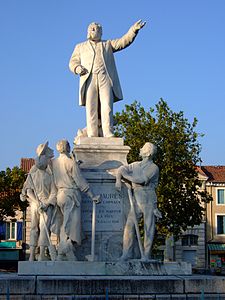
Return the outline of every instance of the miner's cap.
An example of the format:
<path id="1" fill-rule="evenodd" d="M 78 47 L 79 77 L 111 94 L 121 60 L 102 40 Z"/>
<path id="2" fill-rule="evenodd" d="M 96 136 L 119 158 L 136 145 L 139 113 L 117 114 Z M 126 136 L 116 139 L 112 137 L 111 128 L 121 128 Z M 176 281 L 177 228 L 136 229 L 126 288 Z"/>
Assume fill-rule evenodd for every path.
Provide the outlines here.
<path id="1" fill-rule="evenodd" d="M 45 151 L 48 147 L 49 142 L 47 141 L 48 142 L 39 145 L 36 150 L 36 154 L 39 156 L 41 156 Z"/>

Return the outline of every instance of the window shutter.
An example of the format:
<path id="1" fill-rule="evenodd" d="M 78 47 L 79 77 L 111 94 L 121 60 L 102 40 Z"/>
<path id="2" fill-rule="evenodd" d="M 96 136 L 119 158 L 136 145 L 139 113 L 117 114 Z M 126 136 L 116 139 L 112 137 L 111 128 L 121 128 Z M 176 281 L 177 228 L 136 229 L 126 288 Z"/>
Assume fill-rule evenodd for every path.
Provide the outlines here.
<path id="1" fill-rule="evenodd" d="M 0 222 L 0 240 L 5 240 L 6 238 L 6 226 L 5 222 Z"/>
<path id="2" fill-rule="evenodd" d="M 223 234 L 225 234 L 225 216 L 223 216 Z"/>
<path id="3" fill-rule="evenodd" d="M 22 240 L 22 236 L 23 222 L 17 222 L 17 240 Z"/>

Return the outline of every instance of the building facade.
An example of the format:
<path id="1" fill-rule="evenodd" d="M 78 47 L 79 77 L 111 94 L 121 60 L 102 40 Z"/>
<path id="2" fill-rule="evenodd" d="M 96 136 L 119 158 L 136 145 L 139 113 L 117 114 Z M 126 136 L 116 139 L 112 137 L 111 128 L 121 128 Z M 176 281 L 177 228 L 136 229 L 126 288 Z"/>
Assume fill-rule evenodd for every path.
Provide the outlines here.
<path id="1" fill-rule="evenodd" d="M 200 167 L 207 177 L 205 184 L 206 191 L 213 197 L 213 201 L 207 204 L 206 211 L 206 232 L 207 254 L 207 260 L 208 266 L 213 272 L 225 274 L 225 166 L 204 166 Z"/>
<path id="2" fill-rule="evenodd" d="M 197 167 L 198 175 L 201 185 L 199 188 L 203 191 L 207 191 L 211 195 L 213 200 L 207 204 L 202 204 L 205 208 L 205 215 L 202 224 L 193 228 L 190 228 L 182 234 L 181 238 L 175 244 L 175 259 L 179 261 L 187 261 L 192 263 L 193 268 L 200 269 L 207 269 L 214 273 L 218 273 L 225 274 L 225 166 L 203 166 Z"/>

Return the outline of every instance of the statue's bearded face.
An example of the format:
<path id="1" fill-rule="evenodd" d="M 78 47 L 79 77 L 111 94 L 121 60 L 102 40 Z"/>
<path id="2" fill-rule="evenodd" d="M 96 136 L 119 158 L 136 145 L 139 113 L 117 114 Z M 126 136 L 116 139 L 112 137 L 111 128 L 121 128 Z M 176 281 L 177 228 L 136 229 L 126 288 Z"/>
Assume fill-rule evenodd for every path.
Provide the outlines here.
<path id="1" fill-rule="evenodd" d="M 96 23 L 91 23 L 88 28 L 88 33 L 87 38 L 93 41 L 100 41 L 102 36 L 102 28 L 100 24 Z"/>

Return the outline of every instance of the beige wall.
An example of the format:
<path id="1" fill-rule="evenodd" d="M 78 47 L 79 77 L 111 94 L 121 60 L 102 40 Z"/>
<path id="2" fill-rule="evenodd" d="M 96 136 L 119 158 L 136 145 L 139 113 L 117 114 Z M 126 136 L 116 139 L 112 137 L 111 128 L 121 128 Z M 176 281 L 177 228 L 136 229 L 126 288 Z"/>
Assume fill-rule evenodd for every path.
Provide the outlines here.
<path id="1" fill-rule="evenodd" d="M 216 216 L 222 214 L 220 215 L 225 215 L 225 204 L 219 204 L 218 206 L 217 199 L 217 192 L 218 188 L 224 188 L 225 190 L 225 184 L 223 185 L 218 185 L 214 184 L 212 185 L 207 185 L 206 189 L 209 194 L 213 197 L 213 201 L 208 204 L 207 205 L 206 217 L 207 225 L 206 230 L 207 242 L 218 242 L 225 243 L 225 235 L 218 235 L 217 232 L 217 225 Z"/>

